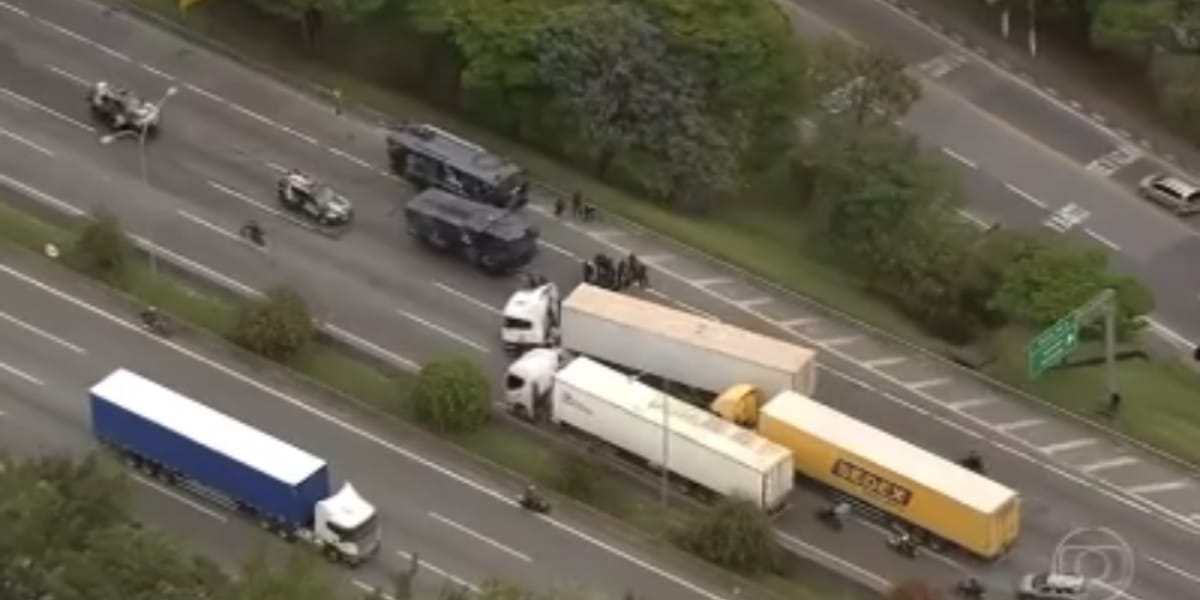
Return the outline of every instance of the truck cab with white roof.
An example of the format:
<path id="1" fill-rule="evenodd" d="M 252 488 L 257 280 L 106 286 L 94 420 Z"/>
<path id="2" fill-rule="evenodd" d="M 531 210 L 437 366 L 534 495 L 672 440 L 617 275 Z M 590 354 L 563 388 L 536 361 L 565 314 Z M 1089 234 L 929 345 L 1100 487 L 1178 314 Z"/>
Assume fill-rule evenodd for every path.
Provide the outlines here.
<path id="1" fill-rule="evenodd" d="M 554 283 L 546 283 L 535 287 L 520 289 L 513 293 L 505 304 L 502 313 L 503 319 L 500 336 L 506 350 L 513 353 L 533 348 L 556 345 L 559 339 L 560 303 L 558 288 Z"/>

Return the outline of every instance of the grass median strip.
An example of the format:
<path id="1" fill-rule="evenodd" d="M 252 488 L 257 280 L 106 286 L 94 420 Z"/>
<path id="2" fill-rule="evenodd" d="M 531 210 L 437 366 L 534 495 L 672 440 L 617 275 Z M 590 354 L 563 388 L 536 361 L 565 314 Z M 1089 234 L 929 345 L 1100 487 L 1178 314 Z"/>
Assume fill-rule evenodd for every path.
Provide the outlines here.
<path id="1" fill-rule="evenodd" d="M 379 83 L 385 75 L 365 79 L 362 58 L 342 54 L 375 51 L 390 46 L 380 37 L 391 31 L 386 19 L 404 19 L 403 11 L 385 11 L 377 21 L 360 27 L 352 51 L 332 43 L 311 54 L 295 51 L 294 31 L 247 16 L 245 7 L 232 3 L 202 4 L 181 17 L 173 0 L 128 0 L 176 24 L 280 70 L 341 93 L 343 100 L 359 102 L 385 114 L 442 124 L 513 158 L 541 179 L 562 190 L 579 191 L 596 203 L 645 227 L 715 256 L 867 323 L 943 355 L 954 350 L 947 343 L 927 333 L 889 303 L 867 292 L 862 284 L 835 266 L 821 244 L 810 241 L 794 213 L 777 200 L 782 196 L 767 177 L 761 188 L 747 191 L 747 197 L 761 198 L 702 218 L 686 216 L 595 181 L 550 158 L 437 110 Z M 1200 431 L 1200 413 L 1190 399 L 1200 388 L 1200 377 L 1174 360 L 1148 361 L 1135 360 L 1122 364 L 1120 381 L 1125 403 L 1120 417 L 1111 426 L 1180 457 L 1200 464 L 1200 449 L 1189 442 L 1189 432 Z M 983 372 L 1017 388 L 1095 420 L 1094 408 L 1105 401 L 1103 366 L 1086 366 L 1052 370 L 1033 382 L 1024 374 L 1024 342 L 1015 330 L 996 333 L 995 344 L 1000 360 Z"/>
<path id="2" fill-rule="evenodd" d="M 625 522 L 623 527 L 653 546 L 666 546 L 671 525 L 676 526 L 697 512 L 691 504 L 677 499 L 669 509 L 661 505 L 652 489 L 633 483 L 589 453 L 500 420 L 474 433 L 445 438 L 471 455 L 520 477 L 536 480 L 546 488 L 560 490 L 598 511 Z M 362 405 L 407 422 L 413 422 L 406 401 L 413 375 L 364 359 L 342 346 L 319 337 L 285 365 L 292 371 Z M 114 289 L 139 305 L 154 305 L 176 320 L 227 339 L 233 334 L 238 311 L 237 298 L 181 276 L 161 261 L 153 273 L 143 255 L 138 255 L 126 286 Z M 81 223 L 58 224 L 0 201 L 0 249 L 45 255 L 47 242 L 65 250 L 76 240 Z M 853 600 L 867 597 L 861 590 L 813 564 L 797 563 L 792 569 L 793 577 L 763 577 L 755 580 L 767 590 L 802 600 Z"/>

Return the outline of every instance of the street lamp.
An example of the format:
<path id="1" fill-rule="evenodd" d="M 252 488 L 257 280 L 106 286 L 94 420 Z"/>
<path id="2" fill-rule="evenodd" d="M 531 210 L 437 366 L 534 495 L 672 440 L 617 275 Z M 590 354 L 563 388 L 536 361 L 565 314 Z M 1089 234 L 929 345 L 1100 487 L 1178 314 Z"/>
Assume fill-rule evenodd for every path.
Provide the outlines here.
<path id="1" fill-rule="evenodd" d="M 146 122 L 136 130 L 123 130 L 101 136 L 100 143 L 107 145 L 123 137 L 135 137 L 138 143 L 140 174 L 143 185 L 150 186 L 148 168 L 146 146 L 150 123 Z M 178 90 L 177 86 L 169 86 L 160 100 L 152 104 L 156 113 L 161 120 L 161 109 L 169 99 L 177 94 Z M 153 276 L 157 277 L 157 257 L 155 252 L 151 251 L 149 255 L 151 271 Z"/>

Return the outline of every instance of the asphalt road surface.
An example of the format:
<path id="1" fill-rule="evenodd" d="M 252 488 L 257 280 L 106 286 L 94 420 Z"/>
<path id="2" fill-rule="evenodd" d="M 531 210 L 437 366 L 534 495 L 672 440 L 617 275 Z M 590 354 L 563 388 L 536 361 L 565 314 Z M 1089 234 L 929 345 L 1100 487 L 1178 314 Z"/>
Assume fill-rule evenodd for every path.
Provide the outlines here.
<path id="1" fill-rule="evenodd" d="M 1111 125 L 1051 88 L 1035 86 L 1012 72 L 1012 65 L 986 61 L 961 36 L 943 34 L 888 0 L 786 0 L 800 21 L 802 34 L 819 35 L 836 31 L 885 47 L 908 62 L 924 83 L 925 95 L 902 124 L 953 159 L 967 182 L 972 214 L 983 223 L 999 222 L 1006 226 L 1048 229 L 1101 244 L 1114 251 L 1114 261 L 1121 269 L 1139 277 L 1153 290 L 1158 301 L 1154 317 L 1159 334 L 1189 350 L 1200 338 L 1200 282 L 1194 265 L 1200 257 L 1200 218 L 1176 218 L 1135 194 L 1137 182 L 1152 172 L 1178 172 L 1172 164 L 1152 154 L 1128 132 Z"/>
<path id="2" fill-rule="evenodd" d="M 261 289 L 280 280 L 297 286 L 313 299 L 327 321 L 371 349 L 401 363 L 415 364 L 446 352 L 478 357 L 498 372 L 506 362 L 496 342 L 497 311 L 516 283 L 481 277 L 453 261 L 431 256 L 405 238 L 397 209 L 412 190 L 381 171 L 383 148 L 381 131 L 236 66 L 120 16 L 103 17 L 94 6 L 69 0 L 45 0 L 22 8 L 54 23 L 54 27 L 25 16 L 0 14 L 0 55 L 14 64 L 0 72 L 0 126 L 10 134 L 12 151 L 0 154 L 0 173 L 28 193 L 32 185 L 44 203 L 70 203 L 77 210 L 103 204 L 116 210 L 132 230 L 233 285 Z M 791 546 L 874 584 L 916 573 L 947 583 L 967 572 L 980 572 L 997 587 L 1007 586 L 1021 572 L 1046 569 L 1058 541 L 1078 527 L 1110 527 L 1121 532 L 1139 552 L 1139 576 L 1130 592 L 1143 600 L 1184 598 L 1196 581 L 1144 562 L 1188 566 L 1196 548 L 1193 533 L 1156 518 L 1144 508 L 1021 454 L 998 453 L 987 458 L 997 478 L 1019 489 L 1027 500 L 1023 541 L 1009 557 L 991 566 L 956 557 L 931 557 L 909 562 L 884 551 L 880 532 L 866 525 L 836 535 L 813 526 L 810 514 L 820 498 L 798 491 L 793 510 L 779 519 Z M 873 379 L 873 374 L 828 357 L 817 397 L 952 458 L 994 436 L 905 407 L 914 390 Z M 163 135 L 147 147 L 146 162 L 150 185 L 142 184 L 137 145 L 128 140 L 103 146 L 82 105 L 83 82 L 101 78 L 120 82 L 152 98 L 173 84 L 182 90 L 166 104 Z M 280 167 L 300 167 L 326 179 L 356 203 L 359 221 L 352 232 L 335 241 L 267 213 Z M 566 287 L 578 281 L 578 258 L 603 250 L 603 231 L 580 236 L 578 229 L 549 220 L 543 223 L 545 246 L 534 268 Z M 748 327 L 763 328 L 742 311 L 686 284 L 664 278 L 653 283 L 662 299 Z M 269 247 L 265 253 L 238 241 L 233 231 L 251 215 L 267 224 Z"/>
<path id="3" fill-rule="evenodd" d="M 361 414 L 318 392 L 295 384 L 269 369 L 242 367 L 224 344 L 176 337 L 169 342 L 140 330 L 128 307 L 64 270 L 6 256 L 0 259 L 0 289 L 4 298 L 0 320 L 0 434 L 4 445 L 20 452 L 78 452 L 91 447 L 86 390 L 113 370 L 124 366 L 328 460 L 336 483 L 347 479 L 378 507 L 385 536 L 380 557 L 362 568 L 344 573 L 353 580 L 384 584 L 388 568 L 402 567 L 407 553 L 416 552 L 429 566 L 427 584 L 441 586 L 446 580 L 473 587 L 490 577 L 503 577 L 540 589 L 568 585 L 603 591 L 615 596 L 629 590 L 650 598 L 718 598 L 719 582 L 690 583 L 660 568 L 640 566 L 628 545 L 603 534 L 584 534 L 568 523 L 522 512 L 510 501 L 518 492 L 484 478 L 476 467 L 439 454 L 438 462 L 419 456 L 435 456 L 434 440 L 412 431 L 386 431 L 370 414 Z M 154 518 L 198 541 L 216 556 L 231 560 L 245 559 L 262 533 L 223 507 L 191 494 L 140 479 L 139 501 Z"/>

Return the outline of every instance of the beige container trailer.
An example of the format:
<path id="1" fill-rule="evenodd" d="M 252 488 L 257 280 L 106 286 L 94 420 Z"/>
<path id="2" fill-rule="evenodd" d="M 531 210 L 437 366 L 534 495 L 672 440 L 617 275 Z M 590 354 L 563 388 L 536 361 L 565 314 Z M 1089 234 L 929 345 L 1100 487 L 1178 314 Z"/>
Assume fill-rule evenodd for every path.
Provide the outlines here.
<path id="1" fill-rule="evenodd" d="M 561 339 L 564 349 L 609 363 L 717 394 L 736 384 L 750 384 L 768 396 L 783 390 L 791 390 L 811 396 L 816 386 L 816 356 L 810 349 L 680 310 L 582 283 L 563 302 Z"/>

